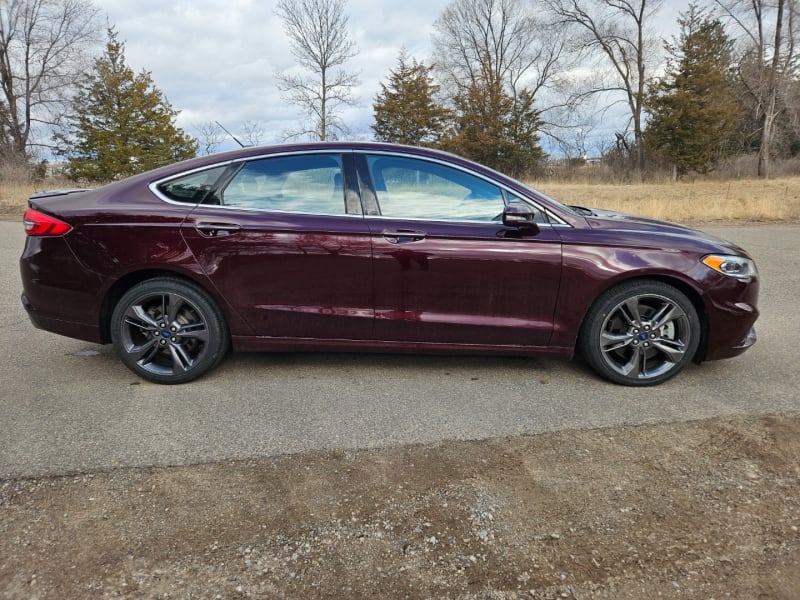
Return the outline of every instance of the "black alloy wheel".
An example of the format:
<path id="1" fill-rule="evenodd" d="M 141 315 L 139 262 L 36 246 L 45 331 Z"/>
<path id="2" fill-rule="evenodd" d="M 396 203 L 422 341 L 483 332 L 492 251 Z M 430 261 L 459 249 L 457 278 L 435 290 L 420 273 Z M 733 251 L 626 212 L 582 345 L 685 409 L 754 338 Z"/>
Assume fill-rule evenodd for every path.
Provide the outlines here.
<path id="1" fill-rule="evenodd" d="M 111 330 L 114 347 L 122 362 L 136 374 L 150 381 L 163 384 L 185 383 L 203 375 L 215 367 L 227 352 L 229 342 L 226 324 L 216 304 L 200 287 L 182 280 L 169 278 L 155 278 L 135 285 L 123 295 L 114 309 L 111 322 Z"/>
<path id="2" fill-rule="evenodd" d="M 616 383 L 634 386 L 657 385 L 678 374 L 693 359 L 700 341 L 701 330 L 697 311 L 686 295 L 675 287 L 662 282 L 646 280 L 620 284 L 600 296 L 590 310 L 584 323 L 579 342 L 582 353 L 592 368 L 602 376 Z"/>

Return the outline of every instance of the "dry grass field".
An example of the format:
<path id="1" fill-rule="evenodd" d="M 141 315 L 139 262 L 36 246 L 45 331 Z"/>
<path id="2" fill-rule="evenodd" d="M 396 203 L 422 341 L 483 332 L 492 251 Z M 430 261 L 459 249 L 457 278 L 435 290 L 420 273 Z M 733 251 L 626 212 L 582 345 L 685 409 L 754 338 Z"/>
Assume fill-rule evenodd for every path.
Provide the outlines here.
<path id="1" fill-rule="evenodd" d="M 745 180 L 682 182 L 667 184 L 634 184 L 628 185 L 598 184 L 566 184 L 543 181 L 532 183 L 534 187 L 565 203 L 620 211 L 673 221 L 691 223 L 699 221 L 790 221 L 800 219 L 800 176 L 766 180 L 751 179 Z"/>
<path id="2" fill-rule="evenodd" d="M 28 195 L 36 189 L 33 185 L 27 185 L 12 183 L 0 182 L 0 205 L 5 207 L 24 206 Z"/>
<path id="3" fill-rule="evenodd" d="M 800 220 L 800 177 L 784 177 L 769 180 L 747 179 L 743 180 L 682 182 L 667 184 L 622 184 L 559 183 L 544 180 L 530 182 L 534 187 L 567 204 L 577 204 L 589 207 L 596 207 L 686 223 L 738 221 L 789 221 Z M 0 183 L 0 214 L 12 219 L 23 212 L 29 195 L 34 191 L 57 187 L 69 187 L 68 183 L 59 181 L 33 185 Z"/>

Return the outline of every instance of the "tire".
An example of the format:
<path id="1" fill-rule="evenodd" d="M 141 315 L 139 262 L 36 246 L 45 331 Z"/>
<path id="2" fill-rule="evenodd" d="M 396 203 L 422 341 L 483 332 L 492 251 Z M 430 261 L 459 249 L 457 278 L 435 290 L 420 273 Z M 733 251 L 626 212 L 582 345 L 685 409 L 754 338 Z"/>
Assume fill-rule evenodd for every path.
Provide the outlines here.
<path id="1" fill-rule="evenodd" d="M 229 341 L 227 326 L 217 305 L 201 288 L 183 280 L 168 278 L 155 278 L 137 284 L 125 293 L 114 308 L 111 320 L 111 336 L 116 353 L 125 365 L 142 378 L 159 384 L 179 384 L 197 379 L 215 367 L 227 352 Z"/>
<path id="2" fill-rule="evenodd" d="M 693 358 L 700 342 L 701 330 L 697 311 L 687 296 L 675 287 L 658 281 L 640 280 L 621 284 L 607 291 L 596 300 L 586 317 L 579 340 L 580 351 L 591 367 L 601 376 L 615 383 L 632 386 L 645 386 L 659 384 L 678 374 Z"/>

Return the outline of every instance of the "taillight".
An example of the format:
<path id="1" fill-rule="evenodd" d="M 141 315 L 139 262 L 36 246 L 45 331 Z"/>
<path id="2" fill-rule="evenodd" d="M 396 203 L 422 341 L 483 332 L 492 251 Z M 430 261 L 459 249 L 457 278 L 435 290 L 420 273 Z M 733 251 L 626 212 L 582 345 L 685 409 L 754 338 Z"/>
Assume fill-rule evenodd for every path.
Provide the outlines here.
<path id="1" fill-rule="evenodd" d="M 27 236 L 59 236 L 68 233 L 73 227 L 67 223 L 51 216 L 32 209 L 27 209 L 23 217 L 23 222 Z"/>

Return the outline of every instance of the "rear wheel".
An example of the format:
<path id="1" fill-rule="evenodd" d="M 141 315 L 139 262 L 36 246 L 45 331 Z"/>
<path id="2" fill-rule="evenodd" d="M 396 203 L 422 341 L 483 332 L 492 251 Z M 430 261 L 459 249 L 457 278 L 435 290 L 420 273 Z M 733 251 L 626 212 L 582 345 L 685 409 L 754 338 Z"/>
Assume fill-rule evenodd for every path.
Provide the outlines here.
<path id="1" fill-rule="evenodd" d="M 657 281 L 636 281 L 619 285 L 602 295 L 591 308 L 584 324 L 579 342 L 582 353 L 594 370 L 607 379 L 620 384 L 638 386 L 658 384 L 678 374 L 693 358 L 700 340 L 700 325 L 696 309 L 686 295 L 673 286 Z"/>
<path id="2" fill-rule="evenodd" d="M 185 281 L 168 278 L 156 278 L 137 284 L 124 294 L 113 311 L 111 323 L 112 340 L 117 354 L 125 365 L 138 375 L 150 381 L 165 384 L 184 383 L 200 377 L 216 366 L 228 349 L 228 334 L 226 325 L 216 304 L 202 289 Z"/>

